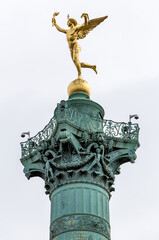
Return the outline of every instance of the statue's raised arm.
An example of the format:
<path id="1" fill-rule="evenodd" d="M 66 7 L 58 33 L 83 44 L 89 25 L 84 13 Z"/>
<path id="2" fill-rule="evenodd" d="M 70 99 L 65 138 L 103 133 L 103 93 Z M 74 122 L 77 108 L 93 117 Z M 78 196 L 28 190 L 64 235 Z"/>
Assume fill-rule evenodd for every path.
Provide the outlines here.
<path id="1" fill-rule="evenodd" d="M 57 24 L 55 18 L 58 14 L 59 16 L 59 12 L 55 12 L 53 15 L 52 22 L 52 27 L 55 26 L 57 30 L 66 34 L 67 32 L 67 30 L 63 29 L 58 25 Z"/>

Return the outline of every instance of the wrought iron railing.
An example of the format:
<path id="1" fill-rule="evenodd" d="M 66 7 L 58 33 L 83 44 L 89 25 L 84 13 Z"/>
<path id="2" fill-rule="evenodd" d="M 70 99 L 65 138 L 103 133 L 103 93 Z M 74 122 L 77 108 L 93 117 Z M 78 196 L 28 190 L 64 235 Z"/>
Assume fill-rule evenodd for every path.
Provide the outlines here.
<path id="1" fill-rule="evenodd" d="M 32 154 L 36 151 L 37 151 L 39 145 L 44 141 L 48 141 L 54 133 L 57 125 L 57 122 L 54 116 L 50 121 L 45 127 L 42 131 L 38 132 L 34 137 L 29 138 L 26 142 L 22 142 L 21 144 L 22 158 L 28 156 L 31 152 Z"/>
<path id="2" fill-rule="evenodd" d="M 55 115 L 45 127 L 43 130 L 38 133 L 33 137 L 28 139 L 28 141 L 24 142 L 21 143 L 22 157 L 22 158 L 27 157 L 30 153 L 34 154 L 37 150 L 39 146 L 42 142 L 46 141 L 47 142 L 53 136 L 56 129 L 57 123 L 60 123 L 65 122 L 77 128 L 87 132 L 90 133 L 95 132 L 99 132 L 103 133 L 104 137 L 113 139 L 117 139 L 121 140 L 126 141 L 138 142 L 139 128 L 138 124 L 134 124 L 121 122 L 115 122 L 111 120 L 102 120 L 100 116 L 96 117 L 90 116 L 88 114 L 79 112 L 77 109 L 69 107 L 65 107 L 67 108 L 60 108 L 56 110 Z"/>
<path id="3" fill-rule="evenodd" d="M 122 139 L 123 140 L 131 140 L 138 141 L 139 132 L 139 128 L 138 124 L 133 124 L 129 122 L 130 123 L 119 122 L 115 122 L 111 120 L 103 120 L 103 132 L 106 137 Z"/>

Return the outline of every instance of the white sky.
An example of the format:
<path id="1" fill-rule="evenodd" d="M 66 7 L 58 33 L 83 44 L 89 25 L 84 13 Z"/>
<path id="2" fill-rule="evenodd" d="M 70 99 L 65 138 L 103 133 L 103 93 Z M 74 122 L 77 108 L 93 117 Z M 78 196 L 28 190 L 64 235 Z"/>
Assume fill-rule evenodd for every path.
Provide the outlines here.
<path id="1" fill-rule="evenodd" d="M 44 183 L 40 178 L 34 178 L 28 181 L 23 174 L 23 167 L 20 162 L 20 136 L 21 132 L 30 130 L 32 136 L 44 128 L 52 116 L 57 103 L 63 99 L 67 99 L 67 87 L 70 81 L 74 80 L 77 76 L 76 70 L 71 60 L 65 36 L 50 25 L 53 12 L 58 11 L 61 13 L 57 18 L 57 23 L 66 29 L 67 14 L 77 19 L 80 24 L 83 20 L 79 18 L 83 12 L 89 13 L 90 18 L 94 18 L 109 15 L 108 19 L 94 30 L 84 39 L 79 41 L 82 51 L 80 57 L 82 61 L 97 65 L 98 75 L 88 69 L 83 69 L 83 77 L 90 83 L 92 91 L 91 99 L 102 105 L 105 110 L 105 119 L 111 119 L 115 121 L 128 121 L 129 114 L 137 113 L 139 117 L 141 147 L 137 150 L 137 159 L 135 164 L 127 164 L 122 167 L 121 174 L 117 176 L 115 184 L 116 190 L 112 195 L 110 202 L 110 210 L 112 234 L 112 240 L 159 240 L 159 234 L 158 224 L 159 220 L 159 186 L 158 133 L 159 129 L 158 125 L 159 117 L 158 105 L 159 100 L 159 0 L 116 0 L 112 1 L 104 0 L 57 1 L 31 0 L 24 1 L 20 0 L 6 0 L 1 2 L 0 11 L 0 77 L 1 81 L 0 94 L 0 110 L 1 114 L 0 123 L 1 128 L 0 133 L 1 160 L 0 177 L 1 200 L 0 209 L 0 239 L 5 240 L 15 239 L 20 240 L 40 240 L 49 239 L 50 204 L 49 199 L 45 194 Z"/>

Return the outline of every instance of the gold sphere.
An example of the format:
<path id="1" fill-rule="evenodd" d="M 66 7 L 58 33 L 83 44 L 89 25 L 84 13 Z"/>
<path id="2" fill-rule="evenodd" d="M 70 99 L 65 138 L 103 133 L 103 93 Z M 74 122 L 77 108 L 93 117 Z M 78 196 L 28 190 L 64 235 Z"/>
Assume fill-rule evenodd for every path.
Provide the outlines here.
<path id="1" fill-rule="evenodd" d="M 87 93 L 90 97 L 90 87 L 87 81 L 86 81 L 82 79 L 77 79 L 73 81 L 69 84 L 67 92 L 68 92 L 68 96 L 70 96 L 72 93 L 82 91 L 80 92 L 84 92 Z"/>

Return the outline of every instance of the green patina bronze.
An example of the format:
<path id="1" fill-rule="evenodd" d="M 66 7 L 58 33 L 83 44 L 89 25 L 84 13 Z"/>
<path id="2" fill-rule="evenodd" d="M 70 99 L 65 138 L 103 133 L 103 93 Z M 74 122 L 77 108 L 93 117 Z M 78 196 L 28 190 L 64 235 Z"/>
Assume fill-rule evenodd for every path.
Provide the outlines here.
<path id="1" fill-rule="evenodd" d="M 110 240 L 109 205 L 110 193 L 114 190 L 114 186 L 115 175 L 120 173 L 120 166 L 127 162 L 134 163 L 136 156 L 135 152 L 139 145 L 138 139 L 139 131 L 138 124 L 134 124 L 121 122 L 119 123 L 109 120 L 104 120 L 104 110 L 100 105 L 92 101 L 86 93 L 82 92 L 77 92 L 70 95 L 67 101 L 61 101 L 56 108 L 53 117 L 45 128 L 36 135 L 25 142 L 21 143 L 22 156 L 21 161 L 24 166 L 24 172 L 27 178 L 38 176 L 44 179 L 46 192 L 50 196 L 51 206 L 50 240 L 71 240 L 75 239 Z"/>

